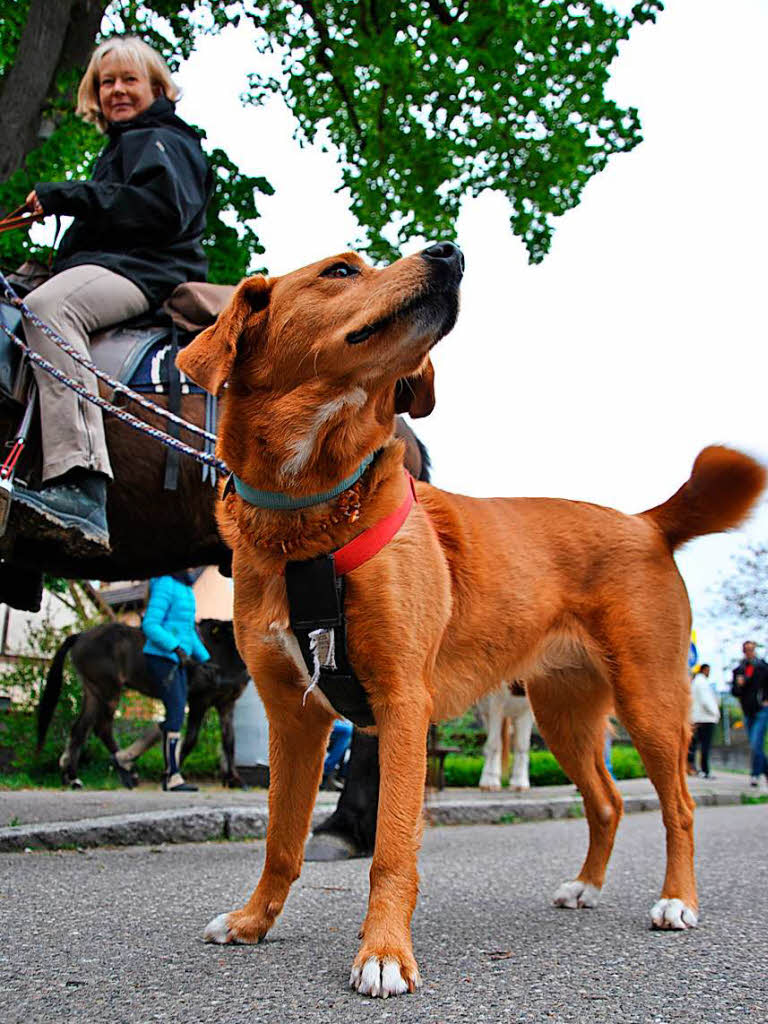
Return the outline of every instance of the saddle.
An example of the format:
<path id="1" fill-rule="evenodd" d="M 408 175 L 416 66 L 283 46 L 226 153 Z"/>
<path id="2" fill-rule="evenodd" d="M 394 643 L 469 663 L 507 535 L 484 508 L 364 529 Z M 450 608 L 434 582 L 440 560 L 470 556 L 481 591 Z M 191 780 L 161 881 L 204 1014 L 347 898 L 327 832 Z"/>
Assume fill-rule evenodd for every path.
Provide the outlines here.
<path id="1" fill-rule="evenodd" d="M 179 285 L 161 309 L 93 333 L 90 340 L 91 357 L 95 365 L 119 382 L 138 392 L 168 396 L 168 408 L 177 415 L 180 411 L 181 395 L 204 394 L 206 398 L 205 429 L 215 434 L 217 418 L 216 400 L 186 378 L 175 366 L 177 349 L 189 342 L 193 336 L 214 322 L 233 294 L 235 287 L 201 282 L 190 282 Z M 22 406 L 28 403 L 30 369 L 21 349 L 0 331 L 0 397 Z M 0 302 L 0 319 L 15 335 L 22 333 L 22 315 L 16 308 Z M 177 487 L 179 456 L 175 450 L 169 449 L 166 461 L 165 489 L 173 490 Z M 203 466 L 203 479 L 215 485 L 216 475 L 212 467 Z M 116 388 L 108 397 L 111 402 L 120 402 L 120 393 Z M 167 429 L 174 436 L 178 436 L 178 426 L 169 422 Z M 206 441 L 205 450 L 212 451 L 213 445 Z"/>

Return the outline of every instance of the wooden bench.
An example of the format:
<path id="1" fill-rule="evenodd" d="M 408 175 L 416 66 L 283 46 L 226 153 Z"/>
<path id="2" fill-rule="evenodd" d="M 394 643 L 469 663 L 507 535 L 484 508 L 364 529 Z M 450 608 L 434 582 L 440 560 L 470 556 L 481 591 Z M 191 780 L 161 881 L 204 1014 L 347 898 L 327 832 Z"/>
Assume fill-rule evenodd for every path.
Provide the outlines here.
<path id="1" fill-rule="evenodd" d="M 458 747 L 440 746 L 438 737 L 437 726 L 433 724 L 429 728 L 427 750 L 427 785 L 440 791 L 445 788 L 445 779 L 444 762 L 447 755 L 462 753 L 462 749 Z"/>

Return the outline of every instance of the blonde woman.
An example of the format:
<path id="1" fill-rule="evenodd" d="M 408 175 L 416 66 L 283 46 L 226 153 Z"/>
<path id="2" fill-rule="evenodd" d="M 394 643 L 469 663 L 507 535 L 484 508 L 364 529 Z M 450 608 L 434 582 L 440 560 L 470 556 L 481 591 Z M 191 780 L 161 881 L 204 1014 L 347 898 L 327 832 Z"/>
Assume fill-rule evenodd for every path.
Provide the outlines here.
<path id="1" fill-rule="evenodd" d="M 27 198 L 28 207 L 37 212 L 75 217 L 57 249 L 53 277 L 28 295 L 26 302 L 39 317 L 86 355 L 90 332 L 136 316 L 160 305 L 180 282 L 205 279 L 207 267 L 201 242 L 212 179 L 196 132 L 174 113 L 179 93 L 162 58 L 144 42 L 134 37 L 114 37 L 98 46 L 79 87 L 77 113 L 105 133 L 109 141 L 96 162 L 92 179 L 37 184 Z M 35 371 L 40 397 L 43 456 L 42 486 L 38 490 L 16 486 L 19 515 L 31 520 L 37 536 L 51 536 L 76 554 L 95 554 L 110 549 L 105 507 L 107 481 L 112 478 L 100 410 L 44 372 Z M 96 379 L 62 352 L 38 329 L 25 321 L 25 335 L 30 346 L 96 393 Z"/>

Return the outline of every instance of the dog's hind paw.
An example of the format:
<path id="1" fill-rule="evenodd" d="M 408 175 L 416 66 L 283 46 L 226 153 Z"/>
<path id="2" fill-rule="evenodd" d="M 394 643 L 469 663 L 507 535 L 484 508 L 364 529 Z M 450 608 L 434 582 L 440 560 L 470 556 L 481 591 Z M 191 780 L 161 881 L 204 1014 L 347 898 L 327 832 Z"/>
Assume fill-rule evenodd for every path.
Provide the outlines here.
<path id="1" fill-rule="evenodd" d="M 696 927 L 698 923 L 698 918 L 696 912 L 681 900 L 677 898 L 662 898 L 653 905 L 651 912 L 652 928 L 662 930 L 684 930 Z"/>
<path id="2" fill-rule="evenodd" d="M 556 891 L 553 898 L 554 906 L 570 909 L 594 908 L 598 904 L 601 891 L 598 887 L 581 881 L 577 880 L 562 883 Z"/>
<path id="3" fill-rule="evenodd" d="M 219 915 L 209 922 L 204 931 L 203 935 L 204 941 L 217 944 L 228 944 L 237 943 L 240 941 L 232 932 L 229 927 L 228 920 L 230 915 L 227 913 Z"/>
<path id="4" fill-rule="evenodd" d="M 361 963 L 356 962 L 352 969 L 350 979 L 350 987 L 355 989 L 362 995 L 385 998 L 391 995 L 399 995 L 414 991 L 422 983 L 415 963 L 411 969 L 404 967 L 396 957 L 386 957 L 370 956 Z"/>

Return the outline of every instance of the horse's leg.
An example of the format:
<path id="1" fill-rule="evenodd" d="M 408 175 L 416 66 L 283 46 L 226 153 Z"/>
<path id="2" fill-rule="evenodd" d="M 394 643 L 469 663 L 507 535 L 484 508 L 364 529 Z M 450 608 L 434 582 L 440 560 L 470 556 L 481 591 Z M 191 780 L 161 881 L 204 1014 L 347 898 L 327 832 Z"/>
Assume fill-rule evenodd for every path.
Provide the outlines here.
<path id="1" fill-rule="evenodd" d="M 526 706 L 513 719 L 514 734 L 513 743 L 513 767 L 510 787 L 518 791 L 525 791 L 530 789 L 529 767 L 531 735 L 534 717 L 526 700 Z"/>
<path id="2" fill-rule="evenodd" d="M 305 860 L 324 861 L 369 856 L 375 846 L 380 777 L 378 738 L 367 734 L 354 730 L 345 783 L 334 812 L 315 829 L 306 846 Z"/>
<path id="3" fill-rule="evenodd" d="M 12 563 L 0 563 L 0 602 L 4 603 L 19 610 L 36 612 L 40 610 L 42 598 L 43 582 L 43 574 L 36 570 L 31 570 Z"/>
<path id="4" fill-rule="evenodd" d="M 604 764 L 603 747 L 606 722 L 611 705 L 611 694 L 607 684 L 596 676 L 554 670 L 545 677 L 527 681 L 528 695 L 541 732 L 550 749 L 563 769 L 577 786 L 582 796 L 589 829 L 589 846 L 586 858 L 575 880 L 564 882 L 554 894 L 555 905 L 570 908 L 593 907 L 597 905 L 622 811 L 622 799 Z"/>
<path id="5" fill-rule="evenodd" d="M 118 751 L 115 757 L 125 770 L 135 775 L 135 762 L 140 756 L 162 739 L 162 731 L 158 723 L 154 722 L 149 728 L 129 746 Z"/>
<path id="6" fill-rule="evenodd" d="M 179 755 L 178 763 L 180 769 L 185 759 L 192 751 L 196 745 L 204 717 L 210 705 L 202 699 L 190 698 L 185 732 L 180 745 L 181 749 Z"/>
<path id="7" fill-rule="evenodd" d="M 62 775 L 62 783 L 73 788 L 82 788 L 82 783 L 77 774 L 81 750 L 99 716 L 101 703 L 98 697 L 87 688 L 83 679 L 83 697 L 81 711 L 71 729 L 68 743 L 58 762 Z"/>
<path id="8" fill-rule="evenodd" d="M 114 718 L 119 698 L 119 696 L 107 701 L 100 701 L 94 729 L 95 733 L 104 744 L 111 756 L 111 760 L 121 782 L 125 788 L 133 789 L 136 783 L 134 776 L 131 770 L 125 767 L 119 757 L 120 752 L 113 731 Z"/>
<path id="9" fill-rule="evenodd" d="M 480 706 L 480 710 L 487 732 L 487 738 L 483 751 L 484 763 L 479 785 L 481 790 L 490 791 L 499 791 L 501 787 L 502 765 L 501 761 L 502 753 L 502 738 L 501 733 L 504 697 L 505 690 L 499 689 L 487 695 Z"/>
<path id="10" fill-rule="evenodd" d="M 225 785 L 231 788 L 244 788 L 244 784 L 236 769 L 235 761 L 234 700 L 228 700 L 218 705 L 217 709 L 219 717 L 221 736 L 221 754 L 223 781 Z"/>

